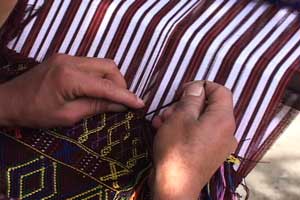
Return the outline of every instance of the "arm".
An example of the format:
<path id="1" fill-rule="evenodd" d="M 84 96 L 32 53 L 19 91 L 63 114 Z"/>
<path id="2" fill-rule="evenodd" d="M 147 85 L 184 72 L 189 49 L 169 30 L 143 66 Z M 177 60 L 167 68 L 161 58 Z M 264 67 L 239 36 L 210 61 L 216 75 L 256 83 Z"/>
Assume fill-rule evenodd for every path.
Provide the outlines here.
<path id="1" fill-rule="evenodd" d="M 0 1 L 0 27 L 2 26 L 9 15 L 15 6 L 17 2 L 17 0 L 4 0 Z"/>
<path id="2" fill-rule="evenodd" d="M 234 135 L 235 126 L 231 92 L 222 86 L 207 81 L 206 87 L 203 87 L 203 82 L 194 82 L 186 86 L 181 100 L 176 104 L 164 111 L 162 115 L 154 119 L 153 124 L 158 130 L 155 140 L 154 147 L 154 166 L 155 166 L 153 191 L 155 200 L 174 200 L 197 199 L 200 191 L 206 184 L 217 169 L 234 150 L 236 146 L 236 142 Z M 204 104 L 207 97 L 207 105 Z"/>

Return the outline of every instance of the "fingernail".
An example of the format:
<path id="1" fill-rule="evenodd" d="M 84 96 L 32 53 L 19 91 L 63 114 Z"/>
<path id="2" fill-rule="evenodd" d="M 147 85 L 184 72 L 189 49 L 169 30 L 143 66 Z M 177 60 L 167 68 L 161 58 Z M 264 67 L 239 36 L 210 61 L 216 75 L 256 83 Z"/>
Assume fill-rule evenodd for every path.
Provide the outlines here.
<path id="1" fill-rule="evenodd" d="M 190 84 L 185 90 L 183 94 L 183 96 L 189 95 L 192 96 L 200 96 L 202 95 L 204 90 L 203 85 L 202 83 L 193 83 L 195 84 Z"/>
<path id="2" fill-rule="evenodd" d="M 108 110 L 112 112 L 122 112 L 127 110 L 127 107 L 123 106 L 125 105 L 115 104 L 112 104 L 108 105 Z"/>
<path id="3" fill-rule="evenodd" d="M 143 100 L 137 96 L 137 100 L 139 104 L 145 106 L 145 104 Z"/>

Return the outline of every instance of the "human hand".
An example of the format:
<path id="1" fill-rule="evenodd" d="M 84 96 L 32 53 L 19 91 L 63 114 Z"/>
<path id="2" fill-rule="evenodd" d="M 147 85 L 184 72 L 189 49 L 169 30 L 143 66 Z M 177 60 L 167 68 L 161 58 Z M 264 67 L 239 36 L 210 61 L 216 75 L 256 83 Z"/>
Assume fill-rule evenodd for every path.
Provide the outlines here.
<path id="1" fill-rule="evenodd" d="M 126 82 L 113 61 L 107 59 L 87 58 L 74 57 L 65 55 L 55 55 L 38 66 L 14 79 L 4 84 L 0 85 L 0 124 L 3 126 L 12 126 L 41 127 L 45 128 L 57 126 L 68 126 L 73 124 L 82 119 L 100 112 L 114 112 L 124 111 L 126 106 L 134 108 L 140 108 L 144 106 L 144 102 L 128 90 Z"/>
<path id="2" fill-rule="evenodd" d="M 207 82 L 204 89 L 203 82 L 196 81 L 185 86 L 183 95 L 179 102 L 165 110 L 161 116 L 157 117 L 153 120 L 153 124 L 158 130 L 154 143 L 154 200 L 197 199 L 201 188 L 208 182 L 210 178 L 226 159 L 235 149 L 237 144 L 234 137 L 235 125 L 233 110 L 232 96 L 230 91 L 224 87 L 215 83 Z M 207 99 L 207 106 L 205 106 L 205 96 Z"/>
<path id="3" fill-rule="evenodd" d="M 14 8 L 17 2 L 17 0 L 11 0 L 9 1 L 0 1 L 0 28 L 4 23 L 5 21 L 8 17 Z"/>

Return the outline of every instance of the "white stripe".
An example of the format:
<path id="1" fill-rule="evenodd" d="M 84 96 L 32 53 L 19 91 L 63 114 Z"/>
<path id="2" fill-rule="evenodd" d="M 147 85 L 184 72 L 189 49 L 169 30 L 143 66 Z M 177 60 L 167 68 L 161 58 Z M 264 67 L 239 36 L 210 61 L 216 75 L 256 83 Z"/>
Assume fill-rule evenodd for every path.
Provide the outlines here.
<path id="1" fill-rule="evenodd" d="M 149 20 L 142 23 L 147 25 L 138 30 L 136 36 L 133 41 L 127 54 L 126 59 L 125 59 L 121 69 L 121 71 L 125 74 L 127 70 L 137 48 L 139 43 L 141 40 L 143 36 L 148 24 L 149 24 L 156 13 L 160 11 L 162 7 L 166 5 L 166 3 L 162 4 L 158 4 L 158 5 L 154 7 L 155 11 L 150 11 L 145 18 L 145 20 Z"/>
<path id="2" fill-rule="evenodd" d="M 129 1 L 124 1 L 126 2 L 122 5 L 112 23 L 110 29 L 107 34 L 99 53 L 97 57 L 105 57 L 106 54 L 110 46 L 110 45 L 107 44 L 112 44 L 114 36 L 117 34 L 117 30 L 119 27 L 124 15 L 129 9 L 129 7 L 136 1 L 130 0 L 131 1 L 127 0 Z"/>
<path id="3" fill-rule="evenodd" d="M 94 0 L 91 5 L 85 17 L 77 34 L 74 41 L 68 54 L 74 56 L 76 53 L 80 45 L 87 30 L 95 13 L 97 9 L 99 4 L 100 4 L 100 0 Z"/>
<path id="4" fill-rule="evenodd" d="M 16 45 L 16 44 L 18 37 L 16 37 L 11 41 L 9 42 L 7 46 L 9 49 L 13 49 L 13 46 Z M 29 0 L 28 3 L 27 8 L 28 10 L 31 6 L 32 5 L 35 3 L 35 0 Z M 20 39 L 21 37 L 24 33 L 27 28 L 28 30 L 29 24 L 27 24 L 20 35 Z M 33 11 L 30 12 L 32 13 L 28 12 L 26 13 L 24 19 L 27 19 L 30 15 L 31 13 L 32 15 Z M 39 7 L 36 5 L 40 5 L 38 4 L 42 2 L 38 1 L 37 2 L 35 6 L 32 10 L 36 10 Z M 15 48 L 14 50 L 18 52 L 20 52 L 20 49 Z M 34 21 L 34 17 L 31 21 L 31 22 Z"/>
<path id="5" fill-rule="evenodd" d="M 164 102 L 164 104 L 168 103 L 169 102 L 174 98 L 175 94 L 176 91 L 184 75 L 186 70 L 188 69 L 190 60 L 191 60 L 194 53 L 196 51 L 199 44 L 202 40 L 205 35 L 212 29 L 214 25 L 218 23 L 221 18 L 232 8 L 237 1 L 235 0 L 231 0 L 214 16 L 196 35 L 193 39 L 189 48 L 185 56 L 181 65 L 176 73 L 176 75 L 168 94 Z"/>
<path id="6" fill-rule="evenodd" d="M 216 69 L 214 70 L 219 70 L 224 59 L 228 52 L 235 43 L 235 42 L 239 40 L 242 35 L 248 30 L 250 26 L 254 24 L 261 15 L 265 12 L 268 7 L 269 6 L 265 4 L 261 6 L 260 6 L 254 14 L 240 27 L 238 31 L 233 34 L 222 46 L 217 55 L 211 68 Z M 199 69 L 195 78 L 195 80 L 201 80 L 207 70 L 208 66 L 204 66 L 206 67 L 199 68 Z"/>
<path id="7" fill-rule="evenodd" d="M 286 10 L 281 10 L 273 17 L 272 18 L 268 23 L 247 46 L 236 60 L 233 68 L 232 69 L 228 79 L 226 83 L 226 86 L 231 89 L 233 86 L 237 76 L 240 71 L 241 68 L 249 57 L 249 56 L 253 51 L 273 28 L 278 25 L 281 24 L 277 29 L 276 27 L 275 33 L 272 34 L 271 38 L 268 39 L 268 43 L 267 41 L 266 44 L 269 44 L 263 48 L 264 49 L 265 49 L 270 46 L 278 36 L 282 33 L 295 17 L 296 16 L 290 16 L 286 19 L 284 23 L 282 23 L 282 19 L 286 14 Z M 255 57 L 256 61 L 261 57 L 257 55 L 251 58 Z M 260 50 L 256 51 L 260 53 Z M 258 48 L 262 49 L 262 47 Z"/>
<path id="8" fill-rule="evenodd" d="M 17 37 L 16 37 L 7 44 L 7 48 L 12 49 L 17 40 Z M 15 50 L 18 52 L 19 52 L 21 51 Z"/>
<path id="9" fill-rule="evenodd" d="M 7 47 L 10 49 L 12 49 L 15 44 L 16 44 L 18 37 L 15 37 L 13 40 L 8 43 Z M 29 24 L 32 24 L 32 20 L 33 22 L 34 20 L 33 18 L 30 23 L 27 25 L 25 27 L 20 36 L 20 39 L 24 33 L 25 32 L 27 31 L 28 33 Z M 30 8 L 30 6 L 28 6 L 34 4 L 35 0 L 29 0 L 28 3 L 27 9 L 28 8 Z M 29 12 L 25 15 L 24 19 L 28 18 L 30 14 L 30 12 Z M 37 9 L 38 6 L 37 5 L 39 4 L 38 1 L 36 5 L 33 9 L 35 9 L 33 10 Z M 18 48 L 13 49 L 18 52 L 20 52 L 20 50 L 21 48 L 18 49 Z"/>
<path id="10" fill-rule="evenodd" d="M 80 5 L 76 14 L 69 29 L 59 50 L 59 53 L 66 53 L 66 51 L 69 45 L 70 44 L 73 37 L 76 33 L 75 32 L 78 26 L 79 26 L 79 22 L 80 22 L 84 14 L 84 13 L 88 6 L 88 2 L 87 1 L 83 1 Z"/>
<path id="11" fill-rule="evenodd" d="M 133 32 L 135 29 L 142 16 L 151 6 L 155 4 L 155 2 L 153 1 L 147 1 L 143 6 L 138 9 L 132 19 L 120 44 L 118 50 L 114 59 L 118 65 L 120 61 L 120 60 L 122 57 L 126 48 L 133 33 Z M 142 24 L 141 24 L 141 26 L 146 26 Z M 144 20 L 143 22 L 145 22 Z"/>
<path id="12" fill-rule="evenodd" d="M 174 16 L 172 18 L 166 26 L 164 21 L 168 21 L 173 14 L 177 12 L 177 5 L 169 12 L 167 16 L 164 17 L 158 25 L 154 32 L 154 34 L 151 38 L 151 40 L 143 57 L 143 59 L 139 68 L 135 76 L 131 89 L 135 88 L 137 84 L 140 77 L 141 76 L 143 77 L 142 78 L 136 93 L 139 97 L 142 93 L 142 89 L 147 85 L 146 82 L 147 78 L 152 76 L 153 71 L 153 67 L 155 60 L 161 52 L 158 52 L 162 49 L 162 46 L 165 46 L 167 42 L 166 38 L 168 38 L 178 23 L 183 19 L 189 14 L 188 10 L 190 9 L 194 9 L 198 4 L 192 5 L 196 2 L 194 1 L 189 1 L 189 3 L 182 8 L 180 8 L 180 11 Z M 151 60 L 146 67 L 147 61 L 151 59 Z M 146 68 L 146 69 L 143 75 L 142 73 L 144 68 Z M 152 56 L 150 57 L 151 53 L 152 52 L 153 52 Z M 155 47 L 156 41 L 157 45 Z M 153 48 L 155 48 L 154 52 Z"/>
<path id="13" fill-rule="evenodd" d="M 238 127 L 236 136 L 239 141 L 246 129 L 246 127 L 250 120 L 256 107 L 267 82 L 268 82 L 270 74 L 272 73 L 274 69 L 291 50 L 300 39 L 299 35 L 300 33 L 300 29 L 294 35 L 278 53 L 267 66 L 258 84 L 250 102 L 244 114 L 239 127 Z M 299 59 L 300 53 L 300 45 L 293 53 L 282 65 L 278 70 L 268 90 L 258 111 L 255 116 L 255 118 L 247 134 L 247 138 L 253 138 L 267 108 L 282 77 L 286 71 L 296 59 Z M 244 143 L 239 154 L 243 157 L 249 145 L 248 143 Z"/>
<path id="14" fill-rule="evenodd" d="M 31 31 L 35 22 L 36 22 L 37 17 L 34 17 L 26 26 L 23 31 L 18 42 L 15 47 L 15 51 L 20 52 L 21 52 L 22 49 L 25 43 L 28 38 Z"/>
<path id="15" fill-rule="evenodd" d="M 233 86 L 234 80 L 233 82 L 234 79 L 239 78 L 236 89 L 234 91 L 233 98 L 234 102 L 234 106 L 237 103 L 245 86 L 247 80 L 259 60 L 270 47 L 272 44 L 276 43 L 276 42 L 278 38 L 286 29 L 293 21 L 296 17 L 296 15 L 292 14 L 291 14 L 272 34 L 263 45 L 261 45 L 251 57 L 246 64 L 245 68 L 242 72 L 242 74 L 238 77 L 238 74 L 241 68 L 244 63 L 244 59 L 240 57 L 239 58 L 236 62 L 229 76 L 228 80 L 232 80 L 226 82 L 230 85 L 227 87 L 231 88 Z M 253 41 L 261 41 L 262 38 L 254 38 Z M 242 55 L 245 56 L 249 55 L 247 51 L 242 52 L 246 53 Z M 278 23 L 274 22 L 273 23 L 274 26 L 278 25 Z M 267 30 L 263 28 L 262 32 L 267 32 Z M 271 27 L 270 27 L 269 31 L 273 28 Z M 250 45 L 251 50 L 252 52 L 252 49 Z M 280 21 L 280 19 L 277 20 Z"/>
<path id="16" fill-rule="evenodd" d="M 267 140 L 270 135 L 283 119 L 289 112 L 291 109 L 291 107 L 287 106 L 283 106 L 280 111 L 280 112 L 277 113 L 269 124 L 266 130 L 263 135 L 264 135 L 261 141 L 260 142 L 259 146 L 260 148 L 262 144 Z"/>
<path id="17" fill-rule="evenodd" d="M 213 14 L 216 9 L 220 6 L 222 2 L 220 1 L 216 1 L 207 9 L 206 9 L 204 13 L 188 28 L 183 36 L 180 41 L 173 56 L 166 72 L 155 96 L 149 108 L 149 110 L 153 110 L 157 107 L 168 84 L 172 75 L 176 65 L 180 57 L 176 55 L 181 55 L 185 48 L 186 44 L 192 36 L 198 27 L 202 25 L 207 18 Z"/>
<path id="18" fill-rule="evenodd" d="M 49 20 L 45 20 L 43 26 L 42 26 L 38 35 L 35 41 L 29 54 L 29 57 L 33 58 L 36 54 L 38 50 L 41 45 L 43 39 L 47 33 L 47 31 L 50 25 L 51 21 L 51 19 L 53 19 L 56 12 L 58 8 L 61 1 L 59 0 L 55 0 L 51 7 L 47 16 L 45 17 Z"/>
<path id="19" fill-rule="evenodd" d="M 112 16 L 112 15 L 117 7 L 118 5 L 122 3 L 122 1 L 112 1 L 106 12 L 104 17 L 98 30 L 96 35 L 94 39 L 87 55 L 89 57 L 94 57 L 94 55 L 105 31 Z"/>
<path id="20" fill-rule="evenodd" d="M 223 42 L 225 42 L 226 38 L 230 38 L 230 35 L 234 33 L 234 30 L 237 30 L 241 24 L 242 20 L 249 18 L 249 13 L 253 11 L 253 10 L 257 5 L 258 2 L 250 2 L 226 27 L 218 36 L 213 42 L 210 46 L 200 66 L 200 68 L 204 68 L 204 69 L 208 67 L 212 60 L 214 55 L 217 53 Z M 218 71 L 217 68 L 212 68 L 208 75 L 208 80 L 214 80 L 216 75 Z"/>
<path id="21" fill-rule="evenodd" d="M 64 2 L 54 22 L 52 27 L 51 28 L 49 33 L 42 47 L 41 46 L 41 50 L 38 55 L 36 59 L 39 61 L 41 61 L 43 60 L 46 53 L 57 31 L 60 25 L 66 11 L 71 1 L 72 0 L 64 0 Z"/>

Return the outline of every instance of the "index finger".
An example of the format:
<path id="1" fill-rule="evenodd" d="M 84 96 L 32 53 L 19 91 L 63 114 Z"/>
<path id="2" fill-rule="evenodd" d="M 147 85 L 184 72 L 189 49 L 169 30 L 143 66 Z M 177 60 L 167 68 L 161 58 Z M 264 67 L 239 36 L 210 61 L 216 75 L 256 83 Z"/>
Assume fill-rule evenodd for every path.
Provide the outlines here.
<path id="1" fill-rule="evenodd" d="M 78 85 L 72 86 L 76 88 L 73 91 L 77 93 L 73 96 L 80 97 L 90 97 L 103 99 L 111 101 L 115 103 L 119 103 L 133 108 L 142 108 L 144 105 L 143 101 L 134 94 L 125 88 L 120 87 L 112 82 L 112 81 L 104 79 L 98 79 L 92 76 L 88 76 L 84 74 L 78 74 L 78 82 L 75 83 Z"/>

